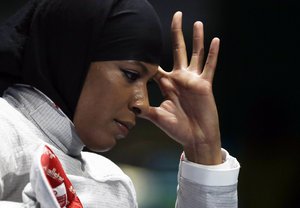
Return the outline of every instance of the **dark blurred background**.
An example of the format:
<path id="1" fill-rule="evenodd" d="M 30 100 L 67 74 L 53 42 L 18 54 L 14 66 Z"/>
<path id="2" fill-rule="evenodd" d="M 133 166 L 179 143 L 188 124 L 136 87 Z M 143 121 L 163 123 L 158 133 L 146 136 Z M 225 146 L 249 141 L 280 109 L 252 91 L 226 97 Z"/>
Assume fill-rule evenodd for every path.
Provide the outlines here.
<path id="1" fill-rule="evenodd" d="M 214 91 L 217 104 L 219 110 L 223 147 L 239 160 L 241 167 L 239 179 L 239 207 L 247 208 L 268 207 L 299 207 L 300 165 L 299 147 L 300 143 L 300 101 L 299 82 L 300 68 L 298 64 L 299 32 L 299 10 L 295 1 L 288 0 L 284 1 L 275 0 L 269 1 L 245 1 L 173 0 L 149 0 L 157 11 L 161 19 L 164 32 L 165 46 L 162 67 L 167 70 L 172 69 L 172 61 L 170 31 L 170 25 L 173 13 L 178 10 L 183 12 L 185 37 L 189 55 L 191 50 L 192 24 L 199 19 L 204 23 L 206 49 L 214 36 L 221 38 L 221 47 L 218 66 L 214 83 Z M 126 140 L 122 141 L 111 151 L 104 154 L 122 167 L 127 174 L 131 176 L 135 184 L 141 208 L 158 208 L 173 207 L 176 196 L 176 182 L 178 161 L 182 150 L 180 146 L 171 140 L 162 132 L 149 122 L 141 120 Z M 1 22 L 24 4 L 27 0 L 0 0 L 0 18 Z M 158 105 L 161 100 L 161 96 L 156 85 L 151 83 L 149 90 L 152 105 Z"/>

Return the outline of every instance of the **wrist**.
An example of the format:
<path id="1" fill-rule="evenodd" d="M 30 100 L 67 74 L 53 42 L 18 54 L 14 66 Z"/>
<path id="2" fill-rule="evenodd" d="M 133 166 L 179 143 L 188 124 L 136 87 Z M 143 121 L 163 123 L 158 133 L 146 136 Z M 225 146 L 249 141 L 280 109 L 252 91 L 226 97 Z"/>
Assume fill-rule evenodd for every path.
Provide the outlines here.
<path id="1" fill-rule="evenodd" d="M 184 146 L 184 150 L 186 158 L 191 162 L 192 162 L 205 165 L 217 165 L 222 163 L 222 157 L 221 144 L 202 144 L 198 145 L 190 145 Z"/>

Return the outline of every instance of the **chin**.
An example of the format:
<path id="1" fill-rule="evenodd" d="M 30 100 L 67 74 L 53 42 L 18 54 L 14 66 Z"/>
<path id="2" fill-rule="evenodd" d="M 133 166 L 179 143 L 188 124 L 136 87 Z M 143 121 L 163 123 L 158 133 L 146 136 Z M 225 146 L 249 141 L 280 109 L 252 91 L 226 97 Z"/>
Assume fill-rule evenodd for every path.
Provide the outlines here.
<path id="1" fill-rule="evenodd" d="M 82 141 L 86 148 L 94 152 L 106 152 L 112 149 L 116 144 L 117 143 L 115 138 L 112 136 L 108 134 L 97 134 L 97 132 L 95 131 L 89 131 L 88 134 L 79 134 L 79 137 L 80 135 Z M 90 133 L 93 132 L 92 134 Z"/>
<path id="2" fill-rule="evenodd" d="M 86 145 L 87 148 L 94 152 L 100 153 L 101 152 L 106 152 L 110 150 L 116 145 L 116 141 L 114 140 L 111 142 L 98 144 L 92 145 Z"/>
<path id="3" fill-rule="evenodd" d="M 100 148 L 92 148 L 86 147 L 89 149 L 94 152 L 98 153 L 102 153 L 110 151 L 113 147 L 104 148 L 98 149 Z"/>

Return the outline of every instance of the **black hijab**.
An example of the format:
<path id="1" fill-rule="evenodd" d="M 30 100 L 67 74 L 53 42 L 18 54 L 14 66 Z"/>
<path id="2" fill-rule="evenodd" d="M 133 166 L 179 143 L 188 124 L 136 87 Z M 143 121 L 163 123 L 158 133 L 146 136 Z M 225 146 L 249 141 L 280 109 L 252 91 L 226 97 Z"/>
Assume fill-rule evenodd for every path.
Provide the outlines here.
<path id="1" fill-rule="evenodd" d="M 0 27 L 0 94 L 8 87 L 15 83 L 22 83 L 32 85 L 47 95 L 72 119 L 89 65 L 93 61 L 122 60 L 137 60 L 155 64 L 159 64 L 162 47 L 161 29 L 158 17 L 151 5 L 145 0 L 30 0 L 17 14 L 13 16 Z"/>

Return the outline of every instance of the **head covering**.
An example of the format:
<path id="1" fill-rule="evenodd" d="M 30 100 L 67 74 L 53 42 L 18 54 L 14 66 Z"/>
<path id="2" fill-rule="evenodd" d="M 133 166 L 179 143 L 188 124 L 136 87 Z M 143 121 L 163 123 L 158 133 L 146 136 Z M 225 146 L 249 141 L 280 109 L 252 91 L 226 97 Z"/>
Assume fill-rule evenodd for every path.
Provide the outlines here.
<path id="1" fill-rule="evenodd" d="M 89 66 L 92 61 L 125 60 L 136 60 L 155 64 L 159 64 L 162 48 L 161 26 L 157 15 L 151 5 L 145 0 L 30 0 L 23 8 L 0 27 L 0 93 L 14 83 L 20 83 L 32 85 L 47 95 L 72 119 Z"/>

